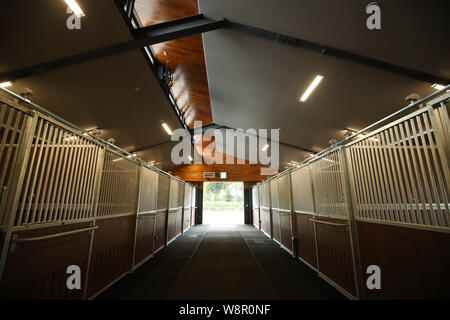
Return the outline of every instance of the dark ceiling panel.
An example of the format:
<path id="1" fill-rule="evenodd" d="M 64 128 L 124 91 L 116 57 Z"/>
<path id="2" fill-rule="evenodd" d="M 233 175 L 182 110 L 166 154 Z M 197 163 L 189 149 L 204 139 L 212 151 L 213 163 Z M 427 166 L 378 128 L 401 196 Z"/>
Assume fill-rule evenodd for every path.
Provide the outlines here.
<path id="1" fill-rule="evenodd" d="M 161 126 L 161 121 L 166 121 L 173 130 L 180 126 L 177 118 L 141 52 L 135 50 L 124 53 L 84 63 L 17 80 L 11 90 L 18 93 L 25 87 L 33 90 L 34 94 L 30 99 L 52 112 L 85 129 L 102 128 L 101 139 L 115 138 L 117 146 L 130 151 L 166 141 L 170 138 Z M 38 1 L 17 0 L 0 2 L 0 13 L 1 33 L 0 70 L 4 71 L 57 59 L 103 47 L 132 40 L 133 38 L 114 1 L 110 0 L 78 0 L 86 15 L 81 21 L 81 30 L 67 30 L 66 20 L 69 16 L 66 12 L 67 7 L 63 0 L 42 0 Z M 171 161 L 169 152 L 160 162 Z"/>
<path id="2" fill-rule="evenodd" d="M 448 56 L 450 49 L 450 44 L 447 40 L 449 27 L 448 20 L 448 0 L 419 1 L 401 0 L 381 0 L 377 1 L 381 8 L 381 30 L 369 30 L 366 26 L 366 20 L 368 16 L 365 12 L 365 8 L 371 1 L 350 0 L 342 1 L 324 0 L 304 1 L 294 0 L 272 1 L 248 0 L 244 1 L 238 0 L 199 0 L 200 12 L 213 17 L 223 17 L 233 21 L 246 24 L 312 41 L 397 64 L 431 73 L 448 77 L 450 76 L 450 60 Z"/>

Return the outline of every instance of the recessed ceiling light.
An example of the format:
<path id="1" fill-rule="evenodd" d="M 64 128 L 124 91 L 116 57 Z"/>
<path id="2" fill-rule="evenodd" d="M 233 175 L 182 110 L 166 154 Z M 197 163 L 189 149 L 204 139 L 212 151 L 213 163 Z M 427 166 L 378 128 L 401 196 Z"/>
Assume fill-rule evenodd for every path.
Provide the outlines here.
<path id="1" fill-rule="evenodd" d="M 323 76 L 319 75 L 317 75 L 313 81 L 307 89 L 302 96 L 300 100 L 301 102 L 305 102 L 309 97 L 312 93 L 317 87 L 322 80 L 323 78 Z"/>
<path id="2" fill-rule="evenodd" d="M 441 90 L 445 88 L 445 86 L 440 84 L 435 83 L 431 85 L 431 87 L 437 90 Z"/>
<path id="3" fill-rule="evenodd" d="M 1 83 L 0 82 L 0 87 L 2 88 L 6 88 L 12 86 L 12 83 L 9 81 Z"/>
<path id="4" fill-rule="evenodd" d="M 169 135 L 172 135 L 173 133 L 173 132 L 166 123 L 162 123 L 162 126 Z"/>
<path id="5" fill-rule="evenodd" d="M 74 0 L 65 0 L 66 3 L 77 17 L 84 17 L 85 15 L 83 11 L 76 1 Z"/>
<path id="6" fill-rule="evenodd" d="M 270 145 L 266 144 L 265 145 L 262 149 L 263 152 L 266 152 L 268 150 L 269 146 Z"/>

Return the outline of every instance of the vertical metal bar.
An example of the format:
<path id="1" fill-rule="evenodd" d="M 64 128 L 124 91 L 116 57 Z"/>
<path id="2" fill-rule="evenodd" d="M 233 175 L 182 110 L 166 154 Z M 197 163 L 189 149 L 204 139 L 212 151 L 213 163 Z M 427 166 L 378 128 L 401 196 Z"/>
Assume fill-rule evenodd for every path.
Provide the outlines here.
<path id="1" fill-rule="evenodd" d="M 408 217 L 409 215 L 408 221 L 415 224 L 417 223 L 416 216 L 413 212 L 413 204 L 411 200 L 412 191 L 411 190 L 413 183 L 412 179 L 408 179 L 412 173 L 405 164 L 405 160 L 407 156 L 406 151 L 408 147 L 406 145 L 402 135 L 398 133 L 401 128 L 401 123 L 394 127 L 395 135 L 399 143 L 398 149 L 399 149 L 400 166 L 402 170 L 402 173 L 404 178 L 406 190 L 405 201 L 405 205 L 407 201 L 409 204 Z"/>
<path id="2" fill-rule="evenodd" d="M 61 166 L 60 165 L 62 156 L 62 152 L 61 148 L 59 144 L 63 136 L 63 129 L 58 129 L 55 135 L 56 141 L 54 141 L 54 147 L 56 150 L 53 161 L 53 165 L 52 172 L 50 180 L 50 185 L 46 201 L 46 206 L 44 216 L 44 220 L 48 220 L 53 221 L 54 217 L 54 212 L 50 211 L 50 215 L 48 215 L 48 209 L 49 211 L 51 200 L 53 205 L 54 197 L 52 195 L 54 196 L 58 184 L 59 174 L 61 170 Z M 61 150 L 61 156 L 59 155 Z M 56 176 L 56 182 L 55 179 L 55 174 Z"/>
<path id="3" fill-rule="evenodd" d="M 79 198 L 80 194 L 79 193 L 81 188 L 82 191 L 83 186 L 84 178 L 86 174 L 86 165 L 87 161 L 86 154 L 88 150 L 85 145 L 83 137 L 76 137 L 79 142 L 78 148 L 80 149 L 81 157 L 80 161 L 77 166 L 78 171 L 76 176 L 72 209 L 73 214 L 72 215 L 72 219 L 75 220 L 79 219 L 79 216 L 81 212 L 81 204 Z"/>
<path id="4" fill-rule="evenodd" d="M 289 195 L 288 202 L 289 200 L 289 206 L 291 218 L 290 221 L 292 233 L 291 235 L 292 249 L 292 254 L 295 258 L 298 254 L 298 253 L 296 249 L 297 241 L 296 219 L 295 214 L 293 202 L 294 197 L 293 193 L 291 172 L 290 170 L 287 174 L 288 183 Z"/>
<path id="5" fill-rule="evenodd" d="M 437 226 L 443 226 L 443 222 L 440 218 L 444 216 L 441 209 L 439 196 L 434 175 L 432 168 L 432 162 L 431 164 L 429 153 L 427 149 L 430 148 L 434 153 L 434 145 L 431 137 L 431 133 L 432 132 L 428 131 L 429 137 L 429 146 L 426 145 L 426 141 L 421 121 L 422 120 L 424 121 L 426 126 L 428 127 L 428 122 L 427 113 L 422 114 L 422 119 L 418 118 L 418 127 L 423 144 L 423 148 L 425 156 L 426 164 L 428 171 L 431 186 L 432 190 L 432 195 L 430 192 L 430 197 L 431 201 L 430 206 L 430 214 L 432 215 L 433 223 Z M 437 210 L 437 214 L 435 214 L 433 206 L 433 193 L 435 202 L 436 200 Z"/>
<path id="6" fill-rule="evenodd" d="M 142 185 L 145 181 L 142 177 L 143 173 L 144 174 L 142 165 L 140 164 L 138 167 L 137 173 L 136 186 L 136 190 L 134 208 L 135 226 L 133 233 L 133 246 L 131 254 L 130 272 L 134 272 L 135 268 L 136 247 L 137 241 L 137 236 L 139 220 L 138 218 L 139 214 L 139 210 L 140 204 L 141 199 Z"/>
<path id="7" fill-rule="evenodd" d="M 361 193 L 365 203 L 365 210 L 366 212 L 364 216 L 367 218 L 373 219 L 372 205 L 370 200 L 369 193 L 367 186 L 367 180 L 366 182 L 367 175 L 367 171 L 364 167 L 362 163 L 362 154 L 364 151 L 364 147 L 360 144 L 355 145 L 357 146 L 352 147 L 354 150 L 358 171 L 357 177 L 359 178 L 360 182 Z"/>
<path id="8" fill-rule="evenodd" d="M 349 148 L 350 152 L 351 160 L 350 162 L 355 166 L 351 169 L 355 172 L 354 176 L 356 177 L 357 185 L 354 189 L 357 189 L 357 196 L 356 200 L 358 205 L 357 204 L 355 215 L 364 217 L 369 219 L 367 208 L 368 202 L 366 199 L 366 194 L 363 188 L 362 177 L 364 173 L 361 169 L 360 165 L 360 161 L 358 151 L 360 147 L 358 145 Z"/>
<path id="9" fill-rule="evenodd" d="M 36 141 L 36 148 L 38 147 L 39 143 L 39 138 L 42 138 L 42 143 L 40 144 L 37 161 L 33 178 L 31 186 L 31 190 L 26 217 L 26 222 L 30 222 L 29 219 L 33 200 L 33 196 L 40 169 L 40 162 L 44 147 L 44 142 L 46 138 L 47 135 L 48 123 L 49 122 L 45 121 L 44 130 L 43 128 L 42 135 L 39 134 Z M 32 213 L 31 219 L 31 223 L 35 221 L 35 208 Z M 34 196 L 34 198 L 36 204 L 38 200 Z"/>
<path id="10" fill-rule="evenodd" d="M 82 147 L 79 142 L 79 136 L 74 136 L 75 145 L 76 151 L 75 161 L 72 166 L 74 166 L 71 177 L 71 182 L 69 186 L 69 192 L 70 196 L 68 199 L 68 206 L 66 207 L 65 216 L 67 217 L 64 219 L 69 221 L 74 219 L 75 209 L 76 205 L 74 202 L 75 195 L 78 183 L 78 178 L 82 153 L 83 153 Z"/>
<path id="11" fill-rule="evenodd" d="M 414 119 L 410 119 L 411 127 L 413 134 L 413 139 L 415 140 L 416 144 L 416 148 L 418 155 L 419 162 L 424 184 L 425 190 L 426 200 L 429 204 L 429 205 L 432 210 L 433 203 L 429 189 L 429 186 L 427 177 L 425 171 L 422 155 L 421 149 L 421 143 L 420 145 L 418 137 L 419 133 L 416 130 L 414 123 Z M 426 205 L 425 205 L 423 209 L 424 210 L 425 218 L 427 225 L 431 225 L 431 223 L 436 226 L 435 218 L 433 214 L 431 214 L 431 219 L 432 221 L 430 223 L 430 218 Z M 420 121 L 421 120 L 417 118 L 419 117 L 415 117 L 416 121 Z M 422 147 L 425 148 L 425 144 Z M 425 141 L 422 142 L 425 143 Z"/>
<path id="12" fill-rule="evenodd" d="M 445 218 L 447 222 L 447 228 L 450 223 L 450 218 L 449 201 L 447 191 L 450 186 L 450 171 L 446 170 L 449 166 L 448 158 L 450 158 L 450 145 L 445 143 L 445 133 L 449 134 L 450 130 L 450 126 L 445 126 L 450 124 L 448 121 L 448 113 L 441 115 L 441 118 L 447 118 L 447 121 L 441 121 L 441 124 L 436 119 L 436 114 L 433 110 L 433 106 L 428 106 L 428 111 L 431 127 L 427 126 L 428 133 L 433 127 L 433 131 L 436 142 L 436 146 L 438 150 L 437 155 L 433 147 L 433 156 L 435 163 L 436 171 L 439 167 L 438 162 L 438 158 L 440 160 L 444 173 L 443 171 L 444 180 L 441 175 L 438 175 L 442 196 L 445 208 L 447 214 Z M 442 103 L 441 107 L 442 109 L 445 107 Z M 443 128 L 439 125 L 444 125 Z"/>
<path id="13" fill-rule="evenodd" d="M 94 191 L 94 195 L 92 203 L 92 210 L 94 211 L 92 215 L 94 217 L 94 221 L 92 222 L 92 226 L 96 226 L 96 221 L 99 198 L 102 179 L 101 180 L 103 170 L 105 154 L 105 150 L 103 148 L 99 148 L 98 156 L 97 159 L 95 172 Z M 90 267 L 92 259 L 93 246 L 95 238 L 95 230 L 92 230 L 90 234 L 90 242 L 88 254 L 87 268 L 84 287 L 84 294 L 83 298 L 87 300 L 87 294 L 89 282 L 90 274 Z"/>
<path id="14" fill-rule="evenodd" d="M 55 214 L 54 220 L 63 220 L 63 215 L 67 182 L 68 177 L 70 168 L 69 166 L 73 150 L 72 145 L 72 140 L 66 140 L 69 138 L 64 136 L 63 134 L 63 138 L 61 142 L 64 152 L 64 158 L 61 164 L 61 180 L 58 182 L 59 184 L 56 201 L 52 201 L 57 207 Z"/>
<path id="15" fill-rule="evenodd" d="M 42 184 L 44 179 L 44 175 L 48 168 L 47 167 L 48 163 L 47 162 L 49 150 L 49 143 L 53 133 L 54 128 L 55 127 L 49 124 L 49 130 L 45 135 L 42 142 L 42 147 L 44 151 L 45 148 L 43 160 L 41 163 L 41 169 L 39 175 L 39 181 L 36 190 L 34 209 L 32 219 L 33 223 L 37 222 L 41 222 L 41 218 L 38 214 L 38 208 L 41 201 L 40 197 L 42 189 Z"/>
<path id="16" fill-rule="evenodd" d="M 374 149 L 373 159 L 374 163 L 376 159 L 377 164 L 379 180 L 378 184 L 381 191 L 382 191 L 381 195 L 382 199 L 382 216 L 384 220 L 390 220 L 385 218 L 388 213 L 388 206 L 392 203 L 390 195 L 390 191 L 388 188 L 388 181 L 390 181 L 386 173 L 385 159 L 383 158 L 382 154 L 385 153 L 385 148 L 388 146 L 377 145 L 374 141 L 367 137 L 366 140 L 373 150 Z M 382 138 L 383 134 L 381 132 L 380 137 L 382 144 L 385 144 Z M 382 148 L 382 150 L 379 149 Z"/>
<path id="17" fill-rule="evenodd" d="M 412 222 L 408 214 L 408 211 L 406 203 L 407 199 L 406 198 L 405 189 L 403 184 L 402 173 L 400 166 L 399 159 L 398 159 L 401 147 L 399 142 L 398 136 L 394 136 L 393 128 L 391 127 L 389 131 L 390 140 L 392 144 L 392 151 L 394 156 L 395 168 L 398 183 L 400 187 L 400 193 L 396 187 L 397 192 L 397 196 L 400 202 L 398 203 L 399 209 L 403 209 L 403 214 L 402 218 L 403 222 Z M 395 147 L 395 143 L 398 145 Z M 396 128 L 397 126 L 393 127 Z"/>
<path id="18" fill-rule="evenodd" d="M 370 162 L 370 156 L 374 157 L 370 153 L 370 146 L 367 145 L 367 140 L 360 141 L 364 147 L 366 152 L 363 152 L 364 159 L 366 170 L 369 176 L 367 180 L 367 184 L 370 191 L 369 192 L 372 202 L 373 213 L 374 219 L 379 220 L 381 220 L 381 211 L 379 214 L 379 204 L 377 196 L 376 198 L 377 192 L 374 187 L 373 184 L 375 180 L 373 172 L 373 167 Z"/>
<path id="19" fill-rule="evenodd" d="M 45 206 L 48 206 L 48 202 L 46 200 L 50 194 L 52 186 L 49 182 L 51 176 L 54 172 L 56 162 L 54 158 L 54 152 L 56 140 L 59 133 L 58 127 L 55 127 L 53 131 L 53 140 L 50 134 L 47 145 L 50 152 L 49 157 L 47 162 L 46 160 L 46 176 L 44 180 L 44 184 L 42 198 L 42 204 L 39 212 L 38 219 L 40 221 L 47 221 L 47 216 L 44 212 L 44 216 L 43 214 Z M 49 186 L 50 190 L 47 190 L 47 186 Z M 53 162 L 53 167 L 52 165 Z"/>
<path id="20" fill-rule="evenodd" d="M 96 148 L 91 142 L 87 141 L 86 143 L 87 153 L 88 154 L 87 159 L 86 169 L 84 174 L 85 178 L 83 184 L 83 188 L 81 189 L 80 206 L 81 204 L 80 214 L 80 218 L 83 219 L 88 218 L 89 210 L 90 193 L 92 186 L 93 175 L 93 171 L 95 160 Z"/>
<path id="21" fill-rule="evenodd" d="M 347 214 L 350 230 L 350 235 L 349 233 L 351 248 L 356 293 L 356 297 L 361 299 L 365 297 L 362 265 L 361 261 L 359 243 L 357 233 L 357 228 L 355 216 L 355 204 L 353 195 L 355 189 L 353 172 L 350 170 L 348 153 L 350 152 L 343 147 L 341 149 L 341 156 L 343 164 L 342 169 L 343 169 L 342 178 L 342 186 L 344 193 L 345 200 L 347 203 Z"/>
<path id="22" fill-rule="evenodd" d="M 392 127 L 384 131 L 386 141 L 389 145 L 388 150 L 390 165 L 390 173 L 392 176 L 390 180 L 392 195 L 394 209 L 396 213 L 397 221 L 402 222 L 406 222 L 406 215 L 403 211 L 401 206 L 402 200 L 399 191 L 398 187 L 393 186 L 398 186 L 399 182 L 398 170 L 396 170 L 396 166 L 398 166 L 398 161 L 396 157 L 395 146 L 395 141 L 389 137 L 392 135 Z"/>
<path id="23" fill-rule="evenodd" d="M 63 206 L 61 212 L 61 220 L 64 221 L 68 220 L 67 212 L 68 214 L 68 208 L 70 205 L 71 189 L 75 167 L 77 163 L 76 157 L 77 159 L 78 149 L 74 143 L 75 139 L 71 138 L 74 136 L 70 136 L 67 138 L 70 142 L 70 154 L 67 165 L 67 172 L 66 179 L 64 184 L 64 188 L 63 199 L 61 203 Z"/>
<path id="24" fill-rule="evenodd" d="M 170 206 L 170 202 L 171 184 L 172 186 L 171 180 L 172 182 L 171 178 L 169 178 L 168 189 L 167 205 L 166 218 L 166 237 L 165 246 L 167 246 L 169 241 L 168 237 L 169 235 L 169 224 Z"/>
<path id="25" fill-rule="evenodd" d="M 419 207 L 420 202 L 422 202 L 423 210 L 425 209 L 425 206 L 423 194 L 423 190 L 421 185 L 420 178 L 416 161 L 416 158 L 414 154 L 414 150 L 413 141 L 411 140 L 411 136 L 408 125 L 408 121 L 403 122 L 406 134 L 404 135 L 403 129 L 400 125 L 400 132 L 403 139 L 404 136 L 404 141 L 408 141 L 409 147 L 406 151 L 411 151 L 408 153 L 406 158 L 408 167 L 408 171 L 411 175 L 411 179 L 414 192 L 416 210 L 417 214 L 417 219 L 420 224 L 423 224 L 423 220 L 424 218 L 422 213 Z M 410 160 L 410 159 L 412 159 L 412 165 Z M 415 175 L 413 178 L 413 173 Z"/>
<path id="26" fill-rule="evenodd" d="M 270 227 L 269 225 L 270 231 L 270 236 L 272 240 L 273 238 L 273 216 L 272 203 L 271 186 L 269 181 L 267 184 L 267 185 L 269 193 L 269 215 Z"/>

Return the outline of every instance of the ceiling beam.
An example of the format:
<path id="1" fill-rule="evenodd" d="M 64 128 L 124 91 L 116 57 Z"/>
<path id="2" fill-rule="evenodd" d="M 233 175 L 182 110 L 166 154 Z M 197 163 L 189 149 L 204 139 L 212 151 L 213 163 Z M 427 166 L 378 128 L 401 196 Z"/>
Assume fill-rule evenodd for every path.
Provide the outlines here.
<path id="1" fill-rule="evenodd" d="M 135 36 L 133 40 L 72 56 L 59 59 L 45 63 L 11 71 L 5 72 L 0 74 L 0 82 L 15 80 L 53 70 L 62 68 L 97 59 L 118 54 L 132 50 L 143 48 L 147 46 L 193 35 L 218 29 L 224 27 L 225 23 L 224 19 L 216 21 L 206 18 L 201 14 L 182 18 L 169 21 L 138 29 L 135 32 Z"/>
<path id="2" fill-rule="evenodd" d="M 268 137 L 266 137 L 267 141 L 278 143 L 281 145 L 282 145 L 302 151 L 311 153 L 315 154 L 318 152 L 307 148 L 290 144 L 281 141 L 273 140 Z M 230 129 L 235 131 L 235 132 L 239 131 L 237 129 L 227 126 L 223 125 L 213 124 L 218 127 L 215 129 Z M 249 135 L 257 137 L 259 140 L 260 136 L 258 134 L 254 135 L 246 132 L 241 132 L 245 134 L 245 135 Z"/>
<path id="3" fill-rule="evenodd" d="M 423 81 L 431 83 L 439 83 L 446 85 L 450 83 L 450 79 L 447 77 L 416 70 L 384 61 L 357 54 L 347 51 L 327 46 L 317 43 L 293 37 L 288 35 L 275 32 L 268 30 L 234 22 L 227 20 L 227 27 L 233 30 L 248 34 L 254 36 L 274 41 L 278 43 L 305 49 L 329 56 L 342 59 L 383 70 Z"/>

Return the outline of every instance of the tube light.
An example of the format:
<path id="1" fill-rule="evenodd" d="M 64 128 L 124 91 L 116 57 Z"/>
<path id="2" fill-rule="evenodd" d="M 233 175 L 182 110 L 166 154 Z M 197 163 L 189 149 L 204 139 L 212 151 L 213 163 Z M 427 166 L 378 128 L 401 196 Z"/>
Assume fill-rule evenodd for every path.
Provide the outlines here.
<path id="1" fill-rule="evenodd" d="M 440 84 L 435 83 L 431 85 L 431 87 L 437 90 L 441 90 L 445 88 L 445 86 Z"/>
<path id="2" fill-rule="evenodd" d="M 269 146 L 267 143 L 262 149 L 263 152 L 266 152 L 268 150 Z"/>
<path id="3" fill-rule="evenodd" d="M 65 0 L 66 3 L 70 8 L 76 16 L 80 18 L 85 16 L 84 12 L 75 0 Z"/>
<path id="4" fill-rule="evenodd" d="M 1 83 L 0 82 L 0 87 L 2 88 L 6 88 L 12 86 L 12 83 L 9 81 Z"/>
<path id="5" fill-rule="evenodd" d="M 309 97 L 312 93 L 317 87 L 319 85 L 323 78 L 323 76 L 319 75 L 317 75 L 306 91 L 304 93 L 300 100 L 301 102 L 305 102 Z"/>
<path id="6" fill-rule="evenodd" d="M 173 133 L 173 132 L 166 123 L 162 123 L 162 125 L 166 132 L 170 135 L 174 134 Z"/>

